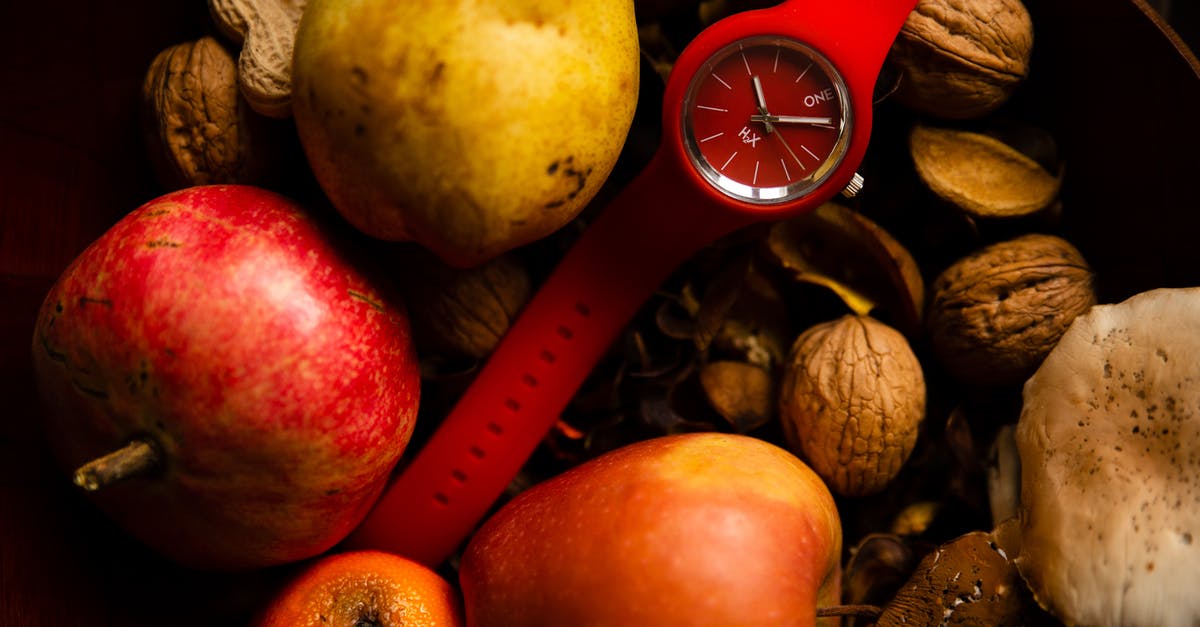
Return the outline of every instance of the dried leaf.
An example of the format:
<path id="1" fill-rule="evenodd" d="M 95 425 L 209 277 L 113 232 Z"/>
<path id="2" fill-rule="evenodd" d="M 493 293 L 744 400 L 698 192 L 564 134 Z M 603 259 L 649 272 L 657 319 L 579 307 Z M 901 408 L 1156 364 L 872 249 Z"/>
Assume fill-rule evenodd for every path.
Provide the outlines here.
<path id="1" fill-rule="evenodd" d="M 640 49 L 644 62 L 649 64 L 665 84 L 678 56 L 678 52 L 664 32 L 661 24 L 657 22 L 639 24 L 638 31 Z"/>
<path id="2" fill-rule="evenodd" d="M 669 434 L 702 431 L 713 431 L 713 425 L 700 421 L 690 420 L 676 412 L 671 402 L 670 396 L 666 390 L 657 390 L 658 393 L 646 393 L 640 399 L 638 405 L 638 411 L 643 422 L 661 434 Z"/>
<path id="3" fill-rule="evenodd" d="M 796 280 L 826 287 L 836 293 L 852 311 L 860 315 L 870 313 L 886 321 L 906 335 L 911 336 L 919 331 L 923 313 L 924 281 L 916 261 L 903 245 L 878 225 L 858 212 L 837 203 L 828 202 L 813 212 L 774 224 L 767 238 L 767 248 L 774 262 L 792 274 Z"/>
<path id="4" fill-rule="evenodd" d="M 713 359 L 732 359 L 755 365 L 772 372 L 781 364 L 787 352 L 787 347 L 794 334 L 793 323 L 788 314 L 788 308 L 775 282 L 761 272 L 757 265 L 752 262 L 738 290 L 738 297 L 726 314 L 706 353 Z"/>
<path id="5" fill-rule="evenodd" d="M 906 540 L 894 534 L 873 533 L 865 537 L 853 548 L 843 576 L 843 601 L 848 604 L 882 605 L 891 599 L 911 575 L 921 557 Z"/>
<path id="6" fill-rule="evenodd" d="M 696 327 L 694 314 L 685 310 L 680 298 L 668 296 L 662 300 L 655 312 L 655 323 L 659 331 L 670 338 L 678 340 L 688 340 L 694 336 Z"/>
<path id="7" fill-rule="evenodd" d="M 664 338 L 655 338 L 645 333 L 635 330 L 629 334 L 631 357 L 627 360 L 628 368 L 625 374 L 634 379 L 660 379 L 667 383 L 682 379 L 690 373 L 693 367 L 691 358 L 684 353 L 684 344 L 674 341 L 662 341 Z"/>
<path id="8" fill-rule="evenodd" d="M 749 254 L 740 254 L 725 263 L 713 278 L 705 290 L 696 315 L 696 325 L 693 336 L 696 347 L 702 351 L 707 349 L 712 340 L 719 330 L 722 323 L 738 299 L 751 267 Z"/>

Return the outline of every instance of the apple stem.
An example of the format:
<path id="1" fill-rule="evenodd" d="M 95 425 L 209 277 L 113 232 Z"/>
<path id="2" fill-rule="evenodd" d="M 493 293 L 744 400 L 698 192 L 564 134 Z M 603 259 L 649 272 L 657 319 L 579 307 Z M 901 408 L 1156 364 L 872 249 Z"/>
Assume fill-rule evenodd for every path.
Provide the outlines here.
<path id="1" fill-rule="evenodd" d="M 864 604 L 849 604 L 845 605 L 830 606 L 817 608 L 817 617 L 838 617 L 847 616 L 872 619 L 877 619 L 882 615 L 883 609 L 877 606 Z"/>
<path id="2" fill-rule="evenodd" d="M 148 439 L 134 439 L 123 447 L 79 467 L 74 474 L 74 483 L 85 491 L 93 492 L 123 480 L 151 470 L 159 466 L 161 459 L 161 455 L 157 443 Z"/>

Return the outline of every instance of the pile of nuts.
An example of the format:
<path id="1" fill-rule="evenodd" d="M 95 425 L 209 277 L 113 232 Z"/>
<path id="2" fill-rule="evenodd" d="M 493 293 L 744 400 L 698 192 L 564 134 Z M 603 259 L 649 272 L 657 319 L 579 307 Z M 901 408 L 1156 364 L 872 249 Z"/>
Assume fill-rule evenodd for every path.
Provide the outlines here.
<path id="1" fill-rule="evenodd" d="M 844 603 L 889 605 L 878 624 L 941 618 L 950 584 L 921 559 L 936 552 L 986 567 L 975 591 L 1003 588 L 1015 572 L 1003 551 L 1004 522 L 989 498 L 985 457 L 1020 411 L 1020 388 L 1076 317 L 1096 303 L 1093 272 L 1079 251 L 1056 232 L 1064 173 L 1052 137 L 1005 111 L 1030 69 L 1034 27 L 1020 0 L 921 0 L 892 48 L 879 89 L 874 137 L 866 162 L 867 186 L 862 194 L 785 222 L 748 228 L 711 245 L 680 268 L 645 306 L 585 383 L 555 428 L 510 488 L 509 497 L 534 482 L 629 442 L 667 433 L 712 430 L 751 434 L 786 447 L 811 465 L 839 498 L 849 556 L 844 578 Z M 255 181 L 269 173 L 272 118 L 285 111 L 290 92 L 287 63 L 302 0 L 209 0 L 225 41 L 208 37 L 166 50 L 154 61 L 144 84 L 148 144 L 164 186 Z M 450 269 L 421 251 L 398 248 L 412 272 L 401 277 L 424 360 L 422 415 L 443 416 L 541 280 L 595 214 L 590 207 L 568 229 L 474 269 Z M 718 0 L 641 3 L 644 95 L 657 93 L 675 53 L 700 29 L 735 9 Z M 624 157 L 607 186 L 611 193 L 647 158 L 638 148 L 656 143 L 658 101 L 644 97 Z M 1037 608 L 1007 599 L 982 607 L 988 624 Z"/>

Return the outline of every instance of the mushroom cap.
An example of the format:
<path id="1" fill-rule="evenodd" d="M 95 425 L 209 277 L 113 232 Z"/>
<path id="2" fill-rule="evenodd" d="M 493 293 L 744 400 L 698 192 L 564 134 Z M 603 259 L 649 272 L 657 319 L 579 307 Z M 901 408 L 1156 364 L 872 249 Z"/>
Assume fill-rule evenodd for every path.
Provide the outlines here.
<path id="1" fill-rule="evenodd" d="M 1146 291 L 1116 305 L 1098 305 L 1076 319 L 1024 388 L 1024 403 L 1016 435 L 1022 470 L 1021 504 L 1022 546 L 1016 565 L 1041 605 L 1070 625 L 1200 625 L 1200 446 L 1200 287 Z"/>

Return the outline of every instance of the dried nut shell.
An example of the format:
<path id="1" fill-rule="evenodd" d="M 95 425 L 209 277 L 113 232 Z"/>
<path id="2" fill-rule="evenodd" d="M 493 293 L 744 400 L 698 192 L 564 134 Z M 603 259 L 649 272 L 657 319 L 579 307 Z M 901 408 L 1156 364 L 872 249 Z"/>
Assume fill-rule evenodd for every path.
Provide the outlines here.
<path id="1" fill-rule="evenodd" d="M 867 535 L 850 551 L 850 556 L 843 574 L 843 602 L 852 605 L 882 605 L 894 597 L 897 590 L 907 581 L 922 556 L 913 550 L 912 543 L 895 534 L 874 532 Z"/>
<path id="2" fill-rule="evenodd" d="M 825 286 L 833 291 L 856 313 L 883 319 L 905 334 L 914 334 L 920 329 L 923 312 L 925 286 L 918 264 L 906 248 L 881 227 L 859 212 L 838 203 L 827 202 L 811 212 L 773 225 L 766 240 L 767 252 L 771 262 L 791 273 L 796 280 Z"/>
<path id="3" fill-rule="evenodd" d="M 1008 385 L 1023 382 L 1042 361 L 1075 318 L 1096 303 L 1093 272 L 1080 252 L 1066 240 L 1053 235 L 1029 234 L 988 246 L 961 259 L 944 270 L 931 285 L 932 298 L 926 313 L 932 349 L 950 375 L 965 383 L 980 385 Z"/>
<path id="4" fill-rule="evenodd" d="M 709 354 L 745 362 L 773 373 L 784 361 L 792 336 L 791 325 L 784 297 L 776 284 L 753 265 L 741 278 L 736 299 L 723 316 L 709 348 Z"/>
<path id="5" fill-rule="evenodd" d="M 452 358 L 482 359 L 491 353 L 531 295 L 531 280 L 524 264 L 512 254 L 502 255 L 476 267 L 463 269 L 449 266 L 426 250 L 407 246 L 401 254 L 401 270 L 400 279 L 418 348 L 427 355 L 434 354 Z"/>
<path id="6" fill-rule="evenodd" d="M 912 452 L 925 411 L 926 389 L 921 366 L 903 334 L 867 316 L 847 315 L 835 321 L 819 324 L 802 333 L 793 344 L 781 383 L 780 416 L 786 440 L 793 452 L 807 459 L 834 492 L 848 496 L 862 496 L 880 491 L 896 476 Z"/>
<path id="7" fill-rule="evenodd" d="M 285 118 L 291 116 L 292 70 L 292 57 L 298 24 L 307 0 L 209 0 L 210 13 L 222 34 L 242 47 L 238 59 L 238 81 L 243 95 L 255 111 L 263 115 L 276 118 Z"/>
<path id="8" fill-rule="evenodd" d="M 1052 205 L 1058 195 L 1061 185 L 1061 176 L 1049 172 L 1036 161 L 998 139 L 979 133 L 917 124 L 910 132 L 910 150 L 915 168 L 921 180 L 939 197 L 973 216 L 1000 218 L 1028 215 Z"/>
<path id="9" fill-rule="evenodd" d="M 891 48 L 889 60 L 900 69 L 902 75 L 894 98 L 917 112 L 948 119 L 978 118 L 994 111 L 1006 102 L 1028 73 L 1033 41 L 1033 27 L 1030 15 L 1020 0 L 921 0 L 910 15 Z"/>
<path id="10" fill-rule="evenodd" d="M 734 361 L 714 361 L 704 365 L 699 374 L 701 384 L 711 406 L 739 432 L 747 432 L 766 423 L 770 419 L 773 394 L 773 387 L 770 375 L 765 369 L 746 363 Z"/>
<path id="11" fill-rule="evenodd" d="M 195 41 L 179 44 L 165 49 L 154 58 L 144 79 L 142 90 L 142 112 L 148 152 L 160 183 L 169 190 L 207 184 L 255 182 L 265 171 L 268 164 L 260 144 L 266 141 L 238 93 L 235 64 L 231 54 L 214 38 L 204 37 Z"/>

